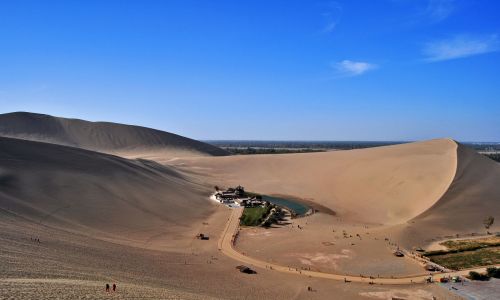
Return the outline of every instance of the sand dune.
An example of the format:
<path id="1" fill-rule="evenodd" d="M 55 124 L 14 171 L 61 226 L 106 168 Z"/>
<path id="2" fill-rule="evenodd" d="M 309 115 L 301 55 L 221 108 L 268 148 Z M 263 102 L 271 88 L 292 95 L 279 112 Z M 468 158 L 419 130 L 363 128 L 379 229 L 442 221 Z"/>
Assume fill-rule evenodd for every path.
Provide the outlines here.
<path id="1" fill-rule="evenodd" d="M 444 195 L 432 206 L 413 220 L 412 224 L 420 230 L 409 228 L 403 232 L 402 237 L 411 233 L 418 233 L 422 236 L 426 236 L 426 231 L 442 235 L 450 235 L 468 233 L 486 232 L 482 221 L 488 216 L 493 216 L 496 220 L 500 220 L 500 164 L 493 161 L 458 143 L 457 156 L 457 171 L 451 184 Z M 496 221 L 489 231 L 494 232 L 500 229 L 500 222 Z"/>
<path id="2" fill-rule="evenodd" d="M 171 162 L 179 166 L 183 164 L 186 171 L 201 173 L 203 179 L 214 178 L 213 183 L 230 185 L 243 184 L 250 190 L 264 193 L 290 195 L 310 200 L 336 211 L 342 217 L 367 223 L 394 225 L 410 222 L 463 232 L 467 230 L 476 231 L 482 228 L 481 220 L 488 214 L 498 213 L 500 192 L 496 184 L 500 177 L 500 168 L 498 164 L 451 140 L 443 139 L 414 143 L 367 149 L 321 153 L 214 157 L 193 157 Z M 164 163 L 173 157 L 223 155 L 227 153 L 216 147 L 169 133 L 142 127 L 101 122 L 90 122 L 29 113 L 11 113 L 0 115 L 0 135 L 24 139 L 41 141 L 110 153 L 129 158 L 141 157 Z M 138 167 L 170 172 L 172 178 L 180 180 L 171 168 L 148 165 L 137 161 Z M 40 168 L 39 172 L 57 168 L 63 158 L 51 166 L 47 159 L 54 159 L 54 155 L 48 154 L 43 158 L 49 168 Z M 64 168 L 76 167 L 79 161 L 68 159 Z M 24 158 L 26 162 L 36 157 L 36 153 L 26 153 Z M 168 190 L 181 196 L 183 190 L 177 187 Z M 87 171 L 96 171 L 91 163 L 85 162 Z M 2 174 L 3 184 L 10 184 L 9 177 Z M 59 195 L 63 193 L 58 186 L 53 186 Z M 73 154 L 79 151 L 60 148 Z M 52 179 L 47 182 L 60 183 Z M 97 158 L 92 153 L 92 160 Z M 80 186 L 81 190 L 89 192 Z"/>
<path id="3" fill-rule="evenodd" d="M 318 203 L 334 211 L 338 215 L 316 214 L 309 217 L 291 220 L 291 224 L 270 229 L 248 228 L 241 230 L 236 248 L 249 257 L 297 268 L 311 267 L 315 271 L 354 275 L 361 274 L 373 276 L 405 276 L 426 274 L 422 266 L 411 258 L 395 259 L 393 252 L 397 245 L 410 250 L 414 247 L 424 246 L 432 240 L 441 239 L 449 235 L 485 232 L 481 221 L 490 214 L 498 220 L 500 189 L 496 186 L 500 179 L 500 165 L 449 139 L 441 139 L 400 145 L 367 149 L 324 153 L 272 155 L 238 156 L 215 158 L 192 158 L 175 161 L 178 167 L 189 169 L 195 167 L 202 172 L 212 175 L 212 180 L 218 184 L 232 185 L 241 184 L 251 191 L 263 193 L 288 195 Z M 342 238 L 342 232 L 348 232 L 351 238 Z M 496 224 L 489 230 L 495 232 L 500 227 Z M 330 242 L 331 247 L 325 246 L 325 242 Z"/>
<path id="4" fill-rule="evenodd" d="M 364 222 L 391 225 L 403 223 L 423 213 L 437 202 L 448 189 L 455 175 L 457 160 L 457 144 L 451 140 L 444 139 L 367 149 L 321 153 L 246 156 L 238 156 L 215 158 L 196 158 L 179 161 L 189 166 L 195 165 L 204 168 L 209 173 L 216 174 L 215 178 L 222 178 L 227 185 L 242 184 L 249 190 L 264 193 L 290 195 L 310 200 L 334 210 L 342 217 Z"/>
<path id="5" fill-rule="evenodd" d="M 179 166 L 188 169 L 194 166 L 213 176 L 214 180 L 227 185 L 243 184 L 248 190 L 263 193 L 289 195 L 318 203 L 336 212 L 341 220 L 367 224 L 393 226 L 388 232 L 403 245 L 410 246 L 421 245 L 434 238 L 459 234 L 486 233 L 481 221 L 489 215 L 500 220 L 500 165 L 468 148 L 449 139 L 435 140 L 367 149 L 319 153 L 272 155 L 238 156 L 215 158 L 192 158 L 176 161 Z M 500 229 L 497 221 L 489 231 L 494 232 Z"/>
<path id="6" fill-rule="evenodd" d="M 6 138 L 2 138 L 0 150 L 0 178 L 2 201 L 18 209 L 20 215 L 36 219 L 41 223 L 48 222 L 81 230 L 94 230 L 110 237 L 137 236 L 133 238 L 154 244 L 154 238 L 176 233 L 178 228 L 190 229 L 192 222 L 207 216 L 213 208 L 204 201 L 211 184 L 244 185 L 248 190 L 262 193 L 289 195 L 305 199 L 324 206 L 336 212 L 340 218 L 355 222 L 378 225 L 409 225 L 406 230 L 418 235 L 418 231 L 431 231 L 445 234 L 482 231 L 482 219 L 491 214 L 498 220 L 500 188 L 497 183 L 500 178 L 500 165 L 453 141 L 445 139 L 368 149 L 322 153 L 213 157 L 195 157 L 172 161 L 174 168 L 145 160 L 130 160 L 75 148 Z M 189 171 L 180 174 L 180 168 Z M 491 230 L 496 230 L 498 221 Z"/>
<path id="7" fill-rule="evenodd" d="M 127 157 L 140 157 L 159 160 L 179 156 L 185 156 L 228 155 L 226 151 L 214 146 L 167 132 L 143 127 L 105 122 L 92 122 L 76 119 L 69 119 L 40 114 L 21 112 L 0 114 L 0 136 L 10 137 L 58 144 L 115 154 Z"/>
<path id="8" fill-rule="evenodd" d="M 179 238 L 185 235 L 192 239 L 190 231 L 211 213 L 214 208 L 206 199 L 207 189 L 191 181 L 182 174 L 172 169 L 150 161 L 139 160 L 133 161 L 110 155 L 65 146 L 8 138 L 0 138 L 0 201 L 1 207 L 41 225 L 48 225 L 102 238 L 132 242 L 144 247 L 168 247 L 168 239 Z"/>

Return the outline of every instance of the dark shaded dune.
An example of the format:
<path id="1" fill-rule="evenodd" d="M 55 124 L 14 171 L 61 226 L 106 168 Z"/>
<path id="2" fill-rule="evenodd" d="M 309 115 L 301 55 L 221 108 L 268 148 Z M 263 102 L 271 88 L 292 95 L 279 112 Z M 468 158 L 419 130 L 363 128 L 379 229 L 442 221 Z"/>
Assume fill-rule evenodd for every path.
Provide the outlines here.
<path id="1" fill-rule="evenodd" d="M 148 246 L 152 247 L 174 237 L 186 234 L 191 235 L 192 226 L 212 213 L 214 208 L 206 198 L 208 192 L 204 187 L 192 182 L 182 174 L 171 168 L 146 161 L 133 161 L 110 155 L 59 145 L 8 138 L 0 138 L 0 208 L 39 224 L 75 231 L 101 238 L 128 241 L 140 244 L 148 240 Z"/>
<path id="2" fill-rule="evenodd" d="M 459 144 L 457 151 L 458 162 L 456 175 L 448 190 L 443 197 L 425 212 L 414 219 L 419 222 L 423 222 L 438 228 L 445 228 L 458 231 L 485 231 L 482 222 L 484 218 L 491 215 L 500 221 L 500 165 L 490 159 L 479 154 L 473 150 Z M 497 223 L 492 229 L 493 230 L 500 228 Z"/>
<path id="3" fill-rule="evenodd" d="M 167 132 L 143 127 L 105 122 L 92 122 L 76 119 L 59 118 L 47 115 L 23 112 L 0 114 L 0 135 L 4 136 L 71 146 L 102 152 L 138 151 L 144 154 L 161 151 L 184 152 L 197 155 L 211 155 L 215 156 L 228 155 L 226 151 L 214 146 Z"/>

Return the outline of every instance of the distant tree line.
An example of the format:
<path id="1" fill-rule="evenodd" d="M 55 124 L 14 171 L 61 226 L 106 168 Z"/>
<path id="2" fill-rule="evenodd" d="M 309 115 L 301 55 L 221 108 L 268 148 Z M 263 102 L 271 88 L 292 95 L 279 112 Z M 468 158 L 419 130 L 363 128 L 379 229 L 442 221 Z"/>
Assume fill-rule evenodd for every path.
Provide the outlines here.
<path id="1" fill-rule="evenodd" d="M 231 154 L 240 155 L 263 154 L 275 154 L 298 153 L 322 152 L 326 151 L 327 150 L 321 149 L 293 149 L 271 148 L 255 148 L 251 147 L 243 148 L 239 148 L 225 147 L 224 149 L 231 153 Z"/>
<path id="2" fill-rule="evenodd" d="M 469 278 L 472 280 L 487 281 L 491 279 L 489 278 L 500 278 L 500 268 L 492 267 L 488 267 L 486 273 L 480 273 L 473 271 L 469 272 Z"/>
<path id="3" fill-rule="evenodd" d="M 500 162 L 500 153 L 490 153 L 486 154 L 483 154 L 493 160 L 498 161 L 496 162 Z"/>
<path id="4" fill-rule="evenodd" d="M 241 140 L 237 141 L 225 140 L 218 140 L 216 141 L 205 141 L 208 143 L 223 148 L 257 148 L 280 149 L 304 149 L 345 150 L 366 148 L 391 145 L 404 143 L 405 142 L 389 141 L 384 142 L 376 141 L 255 141 L 247 140 L 249 141 Z"/>
<path id="5" fill-rule="evenodd" d="M 253 147 L 221 147 L 226 150 L 232 154 L 239 155 L 264 154 L 277 154 L 298 153 L 324 152 L 329 150 L 327 149 L 301 148 L 275 148 Z M 500 153 L 484 153 L 485 156 L 495 161 L 500 162 Z"/>

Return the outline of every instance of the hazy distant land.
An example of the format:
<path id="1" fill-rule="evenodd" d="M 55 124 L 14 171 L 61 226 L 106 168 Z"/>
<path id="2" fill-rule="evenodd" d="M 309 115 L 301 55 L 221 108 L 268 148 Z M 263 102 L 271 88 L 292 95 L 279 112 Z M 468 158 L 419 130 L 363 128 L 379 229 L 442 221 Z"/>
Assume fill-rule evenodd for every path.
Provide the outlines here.
<path id="1" fill-rule="evenodd" d="M 233 154 L 239 155 L 258 154 L 276 154 L 297 153 L 320 152 L 369 148 L 409 143 L 411 141 L 297 141 L 247 140 L 206 140 L 205 142 L 221 148 Z M 461 142 L 465 145 L 494 160 L 500 162 L 500 142 Z"/>

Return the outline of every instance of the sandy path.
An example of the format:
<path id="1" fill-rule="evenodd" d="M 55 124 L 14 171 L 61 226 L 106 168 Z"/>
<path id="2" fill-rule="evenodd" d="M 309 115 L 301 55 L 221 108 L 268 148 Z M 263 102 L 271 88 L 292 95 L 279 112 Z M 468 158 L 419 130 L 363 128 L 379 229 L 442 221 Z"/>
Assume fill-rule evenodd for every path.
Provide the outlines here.
<path id="1" fill-rule="evenodd" d="M 218 243 L 218 247 L 221 252 L 227 256 L 234 259 L 250 265 L 254 267 L 264 268 L 286 273 L 311 277 L 344 281 L 375 284 L 392 284 L 394 285 L 418 283 L 425 283 L 429 275 L 422 275 L 405 277 L 383 278 L 373 278 L 336 274 L 304 270 L 300 270 L 256 259 L 239 252 L 233 246 L 233 240 L 239 229 L 239 219 L 243 212 L 243 208 L 234 208 L 224 230 L 224 231 Z M 471 271 L 484 272 L 486 268 L 479 268 L 445 273 L 433 274 L 433 279 L 438 280 L 443 277 L 454 276 L 462 276 L 466 275 Z"/>

